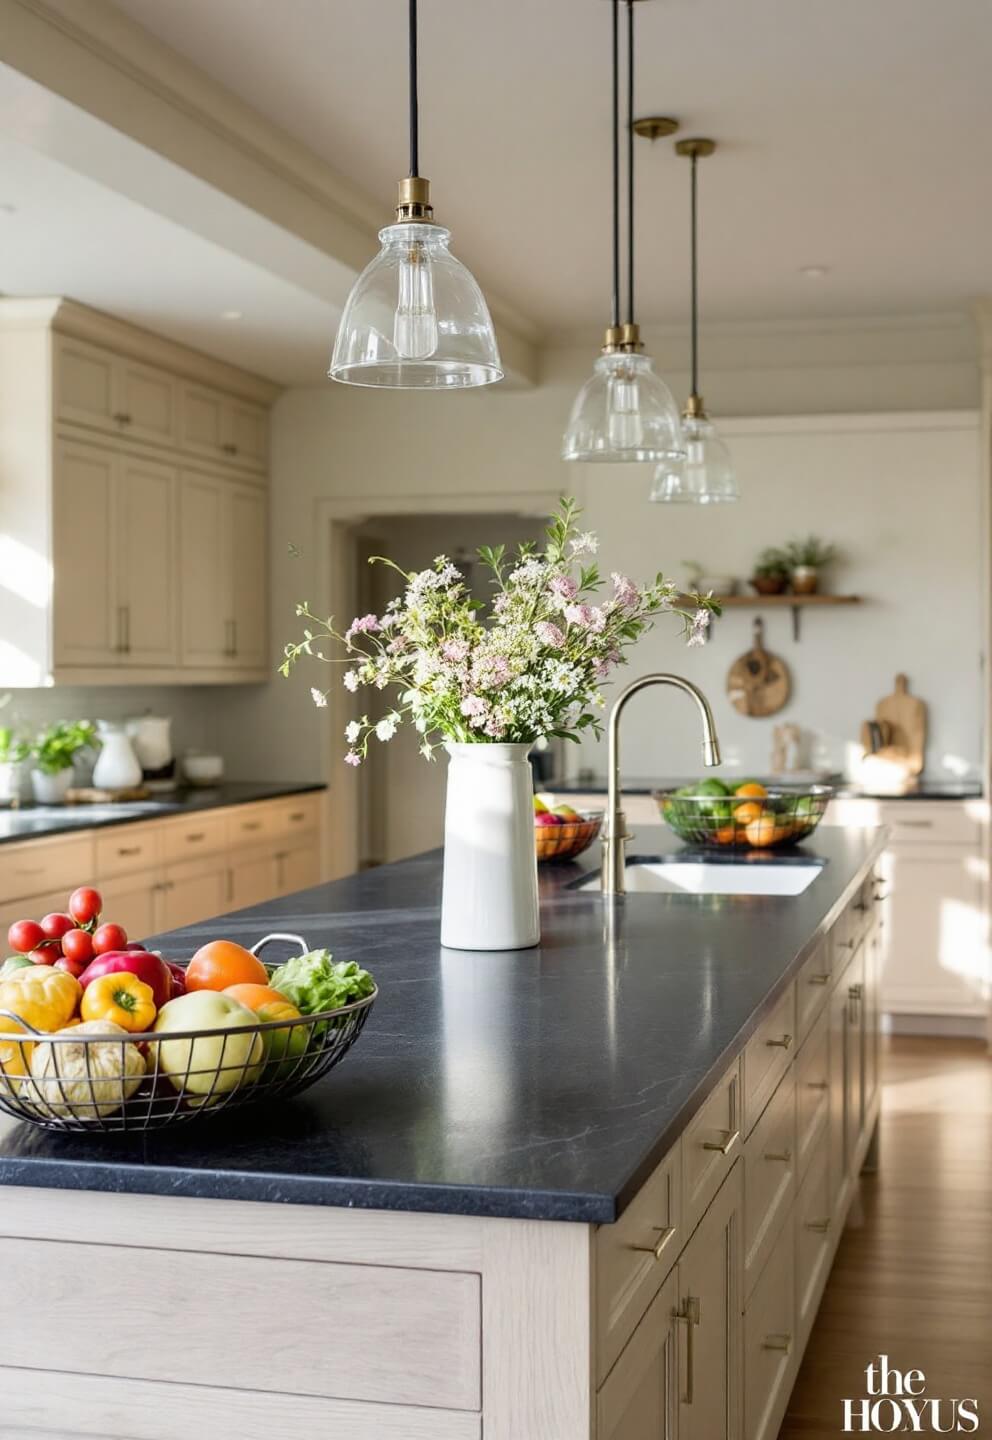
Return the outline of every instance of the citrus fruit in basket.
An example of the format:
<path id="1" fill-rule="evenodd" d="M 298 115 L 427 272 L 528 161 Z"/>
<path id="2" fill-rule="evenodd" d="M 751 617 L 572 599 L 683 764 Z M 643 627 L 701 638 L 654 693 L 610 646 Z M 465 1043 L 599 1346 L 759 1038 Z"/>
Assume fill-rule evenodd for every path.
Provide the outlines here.
<path id="1" fill-rule="evenodd" d="M 237 984 L 248 983 L 264 986 L 268 984 L 268 972 L 262 962 L 248 950 L 234 941 L 216 940 L 206 944 L 197 951 L 186 968 L 186 992 L 203 990 L 220 991 Z"/>
<path id="2" fill-rule="evenodd" d="M 781 838 L 780 829 L 772 815 L 763 815 L 751 821 L 746 827 L 746 834 L 748 843 L 755 848 L 767 848 Z"/>
<path id="3" fill-rule="evenodd" d="M 761 804 L 751 800 L 735 806 L 733 812 L 736 823 L 745 827 L 753 821 L 760 819 L 764 812 Z"/>
<path id="4" fill-rule="evenodd" d="M 735 788 L 733 792 L 735 798 L 749 798 L 762 799 L 766 797 L 768 792 L 765 786 L 757 782 L 748 780 L 742 783 Z"/>

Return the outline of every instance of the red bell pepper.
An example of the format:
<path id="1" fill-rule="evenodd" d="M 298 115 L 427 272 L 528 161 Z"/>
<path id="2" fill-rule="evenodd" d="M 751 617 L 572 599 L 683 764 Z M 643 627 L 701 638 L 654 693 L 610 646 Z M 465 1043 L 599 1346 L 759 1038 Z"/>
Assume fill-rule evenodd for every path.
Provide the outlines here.
<path id="1" fill-rule="evenodd" d="M 151 952 L 127 951 L 113 951 L 98 956 L 90 963 L 78 978 L 84 990 L 91 982 L 108 974 L 124 972 L 132 974 L 151 987 L 156 1008 L 160 1008 L 173 997 L 173 981 L 168 965 L 158 955 Z"/>

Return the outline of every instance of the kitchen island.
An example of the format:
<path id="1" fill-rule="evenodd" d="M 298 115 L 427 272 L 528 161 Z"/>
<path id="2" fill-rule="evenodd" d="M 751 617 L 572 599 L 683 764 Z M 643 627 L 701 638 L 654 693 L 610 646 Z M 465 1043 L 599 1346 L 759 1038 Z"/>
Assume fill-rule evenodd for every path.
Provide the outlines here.
<path id="1" fill-rule="evenodd" d="M 542 872 L 542 947 L 518 953 L 471 954 L 438 948 L 440 856 L 405 861 L 160 938 L 166 955 L 183 959 L 209 934 L 251 942 L 269 930 L 292 931 L 372 968 L 382 993 L 356 1050 L 316 1087 L 278 1110 L 249 1109 L 143 1137 L 63 1137 L 0 1119 L 1 1236 L 9 1273 L 23 1296 L 0 1363 L 0 1437 L 39 1431 L 135 1440 L 348 1434 L 349 1440 L 586 1440 L 677 1434 L 681 1440 L 773 1440 L 878 1116 L 875 988 L 879 913 L 872 871 L 885 839 L 881 832 L 822 830 L 800 852 L 821 868 L 801 895 L 633 894 L 613 903 L 577 886 L 596 858 Z M 641 831 L 638 850 L 660 856 L 673 852 L 668 836 Z"/>

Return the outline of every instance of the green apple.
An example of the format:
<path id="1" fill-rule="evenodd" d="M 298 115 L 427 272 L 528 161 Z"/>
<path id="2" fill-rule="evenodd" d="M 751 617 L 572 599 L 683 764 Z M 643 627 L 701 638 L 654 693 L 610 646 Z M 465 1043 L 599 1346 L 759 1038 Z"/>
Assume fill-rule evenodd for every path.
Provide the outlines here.
<path id="1" fill-rule="evenodd" d="M 581 817 L 577 811 L 566 803 L 555 807 L 554 812 L 564 823 L 581 823 Z"/>
<path id="2" fill-rule="evenodd" d="M 157 1042 L 158 1064 L 176 1089 L 198 1095 L 211 1096 L 232 1091 L 241 1084 L 255 1081 L 265 1057 L 265 1046 L 257 1028 L 258 1018 L 252 1011 L 233 998 L 220 992 L 200 990 L 186 993 L 166 1003 L 160 1010 L 154 1026 L 155 1033 L 166 1036 L 172 1031 L 220 1031 L 200 1038 L 163 1039 Z"/>
<path id="3" fill-rule="evenodd" d="M 533 797 L 533 806 L 535 815 L 549 812 L 549 807 L 541 797 L 540 795 L 536 794 Z"/>

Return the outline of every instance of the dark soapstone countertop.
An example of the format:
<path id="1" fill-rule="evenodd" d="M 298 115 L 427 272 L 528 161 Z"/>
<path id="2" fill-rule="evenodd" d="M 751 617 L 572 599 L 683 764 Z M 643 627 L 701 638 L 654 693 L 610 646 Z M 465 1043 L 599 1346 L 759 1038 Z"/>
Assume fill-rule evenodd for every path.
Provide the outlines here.
<path id="1" fill-rule="evenodd" d="M 916 789 L 900 794 L 882 794 L 868 790 L 840 777 L 807 783 L 828 784 L 838 797 L 868 799 L 885 801 L 954 800 L 982 799 L 983 789 L 979 780 L 922 779 Z M 608 784 L 605 774 L 541 783 L 538 788 L 552 794 L 607 794 Z M 691 783 L 701 777 L 686 777 L 650 778 L 642 776 L 625 776 L 620 787 L 625 795 L 649 795 L 658 790 L 676 789 Z M 748 778 L 754 778 L 771 787 L 805 786 L 807 782 L 794 782 L 787 777 L 745 776 L 742 771 L 737 784 Z M 730 784 L 736 783 L 731 776 L 722 776 Z"/>
<path id="2" fill-rule="evenodd" d="M 614 1221 L 679 1134 L 824 931 L 833 922 L 884 845 L 884 830 L 822 829 L 791 856 L 821 861 L 822 871 L 798 898 L 637 893 L 615 902 L 572 887 L 597 861 L 595 849 L 577 863 L 541 868 L 543 943 L 534 950 L 494 953 L 448 951 L 439 947 L 440 852 L 383 867 L 163 936 L 156 942 L 169 957 L 185 958 L 208 937 L 227 936 L 249 944 L 272 930 L 295 932 L 373 970 L 381 991 L 362 1037 L 344 1061 L 307 1092 L 276 1107 L 251 1107 L 136 1136 L 58 1135 L 0 1115 L 0 1184 L 595 1222 Z M 674 854 L 674 841 L 663 829 L 640 829 L 637 851 L 646 855 Z"/>
<path id="3" fill-rule="evenodd" d="M 223 781 L 216 785 L 180 789 L 170 794 L 153 796 L 143 801 L 101 804 L 54 805 L 50 806 L 30 805 L 0 810 L 0 843 L 26 840 L 75 832 L 86 829 L 169 817 L 322 790 L 327 787 L 322 783 Z"/>

